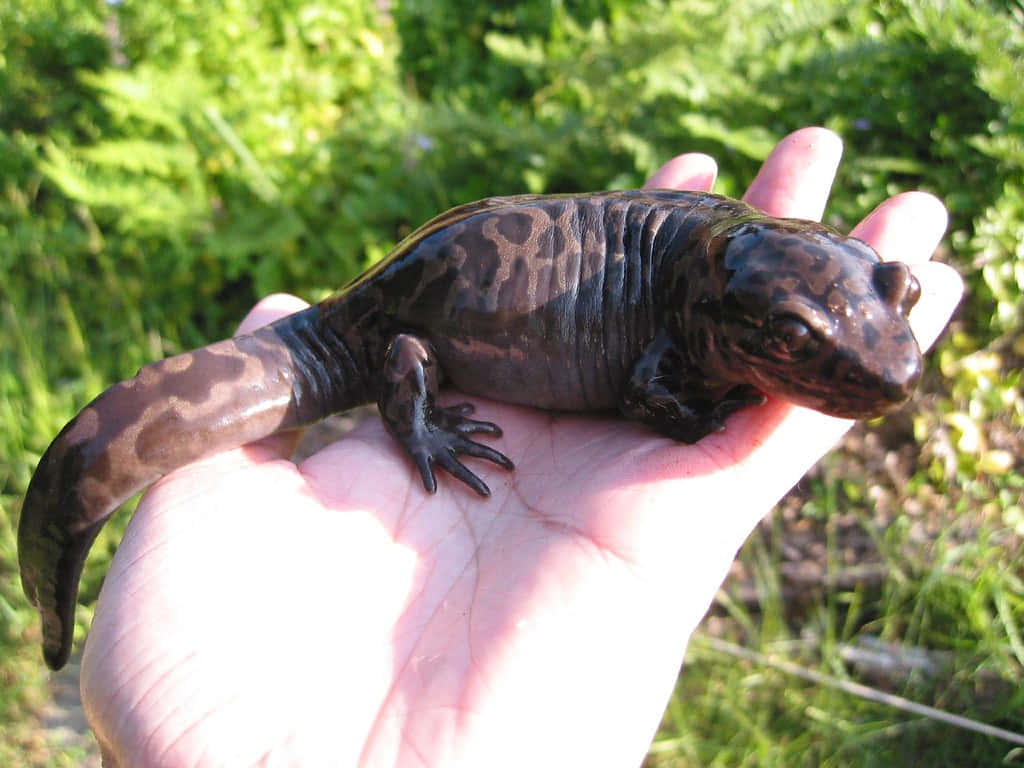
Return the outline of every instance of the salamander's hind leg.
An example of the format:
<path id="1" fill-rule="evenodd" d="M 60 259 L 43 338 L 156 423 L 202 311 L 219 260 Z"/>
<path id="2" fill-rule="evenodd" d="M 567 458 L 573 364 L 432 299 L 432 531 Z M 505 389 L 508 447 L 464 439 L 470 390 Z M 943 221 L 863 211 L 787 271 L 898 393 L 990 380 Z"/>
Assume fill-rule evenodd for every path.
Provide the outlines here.
<path id="1" fill-rule="evenodd" d="M 498 451 L 469 439 L 467 435 L 477 433 L 500 436 L 502 431 L 496 424 L 467 418 L 473 411 L 472 404 L 464 403 L 449 407 L 437 406 L 437 398 L 440 375 L 435 353 L 428 342 L 411 334 L 399 334 L 391 342 L 387 350 L 378 402 L 380 413 L 389 432 L 402 443 L 419 469 L 426 490 L 432 493 L 436 490 L 435 465 L 442 468 L 483 496 L 490 495 L 489 487 L 456 457 L 464 455 L 487 459 L 510 471 L 514 464 Z"/>

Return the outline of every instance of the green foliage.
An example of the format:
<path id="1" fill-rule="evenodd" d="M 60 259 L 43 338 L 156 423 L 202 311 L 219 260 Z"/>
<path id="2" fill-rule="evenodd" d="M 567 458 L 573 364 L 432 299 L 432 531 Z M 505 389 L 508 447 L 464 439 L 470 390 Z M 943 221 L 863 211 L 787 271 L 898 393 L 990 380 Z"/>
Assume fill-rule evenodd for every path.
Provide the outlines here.
<path id="1" fill-rule="evenodd" d="M 59 428 L 92 394 L 147 361 L 227 334 L 257 296 L 284 289 L 315 300 L 338 287 L 432 214 L 483 195 L 635 186 L 674 153 L 708 151 L 720 162 L 719 190 L 738 195 L 774 142 L 796 127 L 818 122 L 843 134 L 847 153 L 827 217 L 846 227 L 887 196 L 912 187 L 933 191 L 951 208 L 951 232 L 941 254 L 962 269 L 970 290 L 954 330 L 936 356 L 925 396 L 911 419 L 888 421 L 893 446 L 870 450 L 855 442 L 815 474 L 808 497 L 789 502 L 806 524 L 822 527 L 829 567 L 844 570 L 839 518 L 869 539 L 887 578 L 882 584 L 830 587 L 802 602 L 783 599 L 782 536 L 793 520 L 779 517 L 748 547 L 741 562 L 762 595 L 754 604 L 726 589 L 720 612 L 732 633 L 752 647 L 791 649 L 799 626 L 817 637 L 821 667 L 844 671 L 837 649 L 864 634 L 952 653 L 947 683 L 909 679 L 906 691 L 1022 729 L 1019 681 L 1024 668 L 1022 559 L 1024 284 L 1024 15 L 1016 4 L 958 1 L 564 0 L 474 5 L 438 0 L 384 3 L 302 0 L 146 3 L 21 0 L 0 5 L 0 399 L 0 670 L 0 720 L 13 736 L 0 749 L 0 764 L 58 764 L 24 714 L 42 700 L 35 621 L 18 589 L 14 547 L 16 513 L 36 459 Z M 797 685 L 750 665 L 732 664 L 697 650 L 668 716 L 651 765 L 909 763 L 930 749 L 936 763 L 996 762 L 997 747 L 903 720 L 820 687 Z M 112 530 L 89 563 L 83 596 L 94 597 L 118 531 Z M 1016 684 L 997 706 L 976 697 L 968 680 L 980 669 L 994 685 Z M 893 456 L 904 457 L 905 475 L 892 475 Z"/>

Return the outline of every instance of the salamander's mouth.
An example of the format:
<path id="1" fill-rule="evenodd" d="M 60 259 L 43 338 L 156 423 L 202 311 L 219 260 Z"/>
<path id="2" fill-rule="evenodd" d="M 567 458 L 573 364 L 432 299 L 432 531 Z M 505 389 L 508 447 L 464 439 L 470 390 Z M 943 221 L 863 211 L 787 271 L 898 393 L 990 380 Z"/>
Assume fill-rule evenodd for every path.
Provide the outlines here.
<path id="1" fill-rule="evenodd" d="M 779 364 L 751 366 L 747 369 L 750 383 L 768 394 L 836 417 L 857 419 L 877 417 L 900 407 L 910 399 L 915 390 L 922 371 L 922 358 L 916 348 L 884 362 L 872 361 L 871 367 L 866 367 L 836 350 L 832 355 L 786 366 Z"/>
<path id="2" fill-rule="evenodd" d="M 829 415 L 843 418 L 860 419 L 877 417 L 901 407 L 910 399 L 915 391 L 921 373 L 920 358 L 917 358 L 917 365 L 908 366 L 899 376 L 884 375 L 879 376 L 862 371 L 849 371 L 842 377 L 822 384 L 804 393 L 795 391 L 790 398 L 798 404 L 809 406 Z"/>
<path id="3" fill-rule="evenodd" d="M 899 408 L 909 400 L 910 393 L 898 399 L 890 399 L 861 403 L 839 400 L 828 402 L 818 408 L 822 413 L 839 418 L 859 420 L 879 417 Z"/>

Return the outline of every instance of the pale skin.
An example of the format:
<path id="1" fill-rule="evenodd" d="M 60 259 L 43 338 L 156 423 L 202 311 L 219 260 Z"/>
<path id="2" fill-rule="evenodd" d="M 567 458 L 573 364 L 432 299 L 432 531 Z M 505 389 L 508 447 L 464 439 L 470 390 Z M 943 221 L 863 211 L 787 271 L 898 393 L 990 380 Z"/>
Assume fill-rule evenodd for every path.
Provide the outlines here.
<path id="1" fill-rule="evenodd" d="M 288 459 L 294 438 L 281 436 L 206 459 L 167 475 L 143 497 L 106 578 L 83 655 L 81 685 L 87 715 L 110 766 L 386 765 L 405 766 L 639 765 L 650 743 L 679 671 L 689 637 L 703 616 L 742 542 L 771 507 L 849 428 L 850 423 L 776 401 L 730 416 L 726 429 L 692 446 L 679 445 L 620 419 L 552 414 L 475 398 L 478 417 L 501 424 L 505 436 L 487 441 L 516 461 L 514 474 L 473 459 L 466 460 L 493 490 L 486 502 L 442 472 L 436 496 L 424 492 L 417 472 L 376 418 L 297 465 Z M 913 191 L 885 201 L 853 230 L 884 257 L 913 264 L 924 293 L 911 318 L 921 346 L 931 345 L 961 297 L 961 281 L 950 268 L 928 261 L 945 229 L 946 211 L 934 197 Z M 820 218 L 841 154 L 840 141 L 828 131 L 810 127 L 785 138 L 766 161 L 744 199 L 774 215 Z M 715 162 L 704 155 L 685 153 L 655 172 L 649 186 L 711 189 Z M 295 297 L 275 295 L 256 305 L 239 330 L 249 330 L 305 306 Z M 448 391 L 447 405 L 467 399 Z"/>

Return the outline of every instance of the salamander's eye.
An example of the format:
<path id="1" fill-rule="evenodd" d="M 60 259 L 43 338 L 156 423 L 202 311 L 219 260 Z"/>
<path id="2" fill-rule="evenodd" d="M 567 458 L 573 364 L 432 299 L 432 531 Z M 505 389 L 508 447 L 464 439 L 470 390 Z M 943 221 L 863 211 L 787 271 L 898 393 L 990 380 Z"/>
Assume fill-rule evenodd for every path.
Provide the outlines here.
<path id="1" fill-rule="evenodd" d="M 815 334 L 803 320 L 791 315 L 781 315 L 772 318 L 766 327 L 766 345 L 775 357 L 784 360 L 794 360 L 808 357 L 817 350 L 819 342 Z"/>

